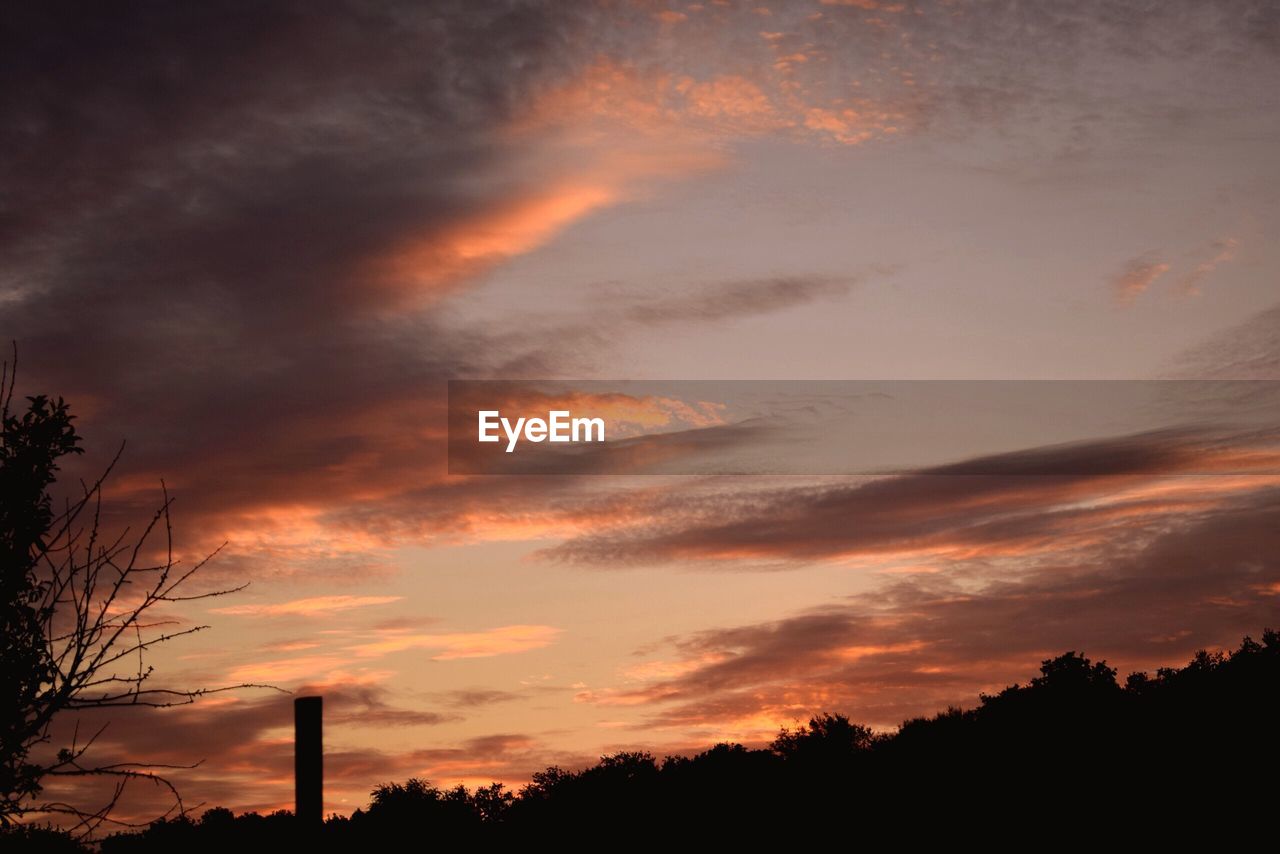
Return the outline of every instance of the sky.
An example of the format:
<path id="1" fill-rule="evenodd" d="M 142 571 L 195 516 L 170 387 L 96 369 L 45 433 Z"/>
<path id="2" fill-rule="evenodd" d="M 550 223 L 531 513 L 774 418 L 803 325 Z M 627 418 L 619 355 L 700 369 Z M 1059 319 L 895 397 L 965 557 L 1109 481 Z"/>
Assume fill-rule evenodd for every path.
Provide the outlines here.
<path id="1" fill-rule="evenodd" d="M 681 753 L 730 739 L 758 745 L 817 712 L 836 711 L 883 730 L 1033 675 L 1042 658 L 1077 649 L 1127 672 L 1173 664 L 1280 623 L 1280 482 L 1274 430 L 1212 445 L 1178 436 L 1141 439 L 1144 465 L 1120 475 L 1082 467 L 1053 476 L 906 472 L 890 476 L 449 475 L 445 392 L 449 380 L 1280 380 L 1280 166 L 1280 9 L 1268 2 L 602 2 L 28 4 L 0 20 L 0 331 L 18 343 L 20 392 L 60 394 L 72 404 L 87 452 L 66 479 L 96 473 L 127 443 L 106 489 L 106 524 L 123 527 L 173 495 L 176 548 L 186 564 L 225 544 L 194 581 L 204 591 L 251 582 L 245 591 L 171 610 L 170 619 L 211 628 L 156 650 L 157 680 L 189 688 L 257 681 L 326 697 L 326 809 L 351 812 L 377 783 L 417 776 L 442 784 L 520 783 L 551 763 L 576 768 L 622 748 Z M 96 748 L 101 756 L 200 766 L 172 774 L 188 802 L 261 810 L 292 806 L 291 704 L 280 692 L 243 689 L 176 710 L 115 715 Z M 140 791 L 125 814 L 144 816 L 155 794 Z M 1034 441 L 1004 449 L 1037 457 Z"/>

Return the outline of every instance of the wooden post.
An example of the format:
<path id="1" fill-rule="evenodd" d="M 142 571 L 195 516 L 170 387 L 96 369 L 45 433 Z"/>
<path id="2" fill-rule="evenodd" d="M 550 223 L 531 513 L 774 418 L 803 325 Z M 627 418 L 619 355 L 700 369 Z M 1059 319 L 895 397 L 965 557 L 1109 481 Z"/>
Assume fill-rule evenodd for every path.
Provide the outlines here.
<path id="1" fill-rule="evenodd" d="M 322 735 L 322 697 L 318 696 L 297 697 L 294 702 L 295 722 L 295 814 L 304 827 L 318 827 L 323 821 L 323 758 Z"/>

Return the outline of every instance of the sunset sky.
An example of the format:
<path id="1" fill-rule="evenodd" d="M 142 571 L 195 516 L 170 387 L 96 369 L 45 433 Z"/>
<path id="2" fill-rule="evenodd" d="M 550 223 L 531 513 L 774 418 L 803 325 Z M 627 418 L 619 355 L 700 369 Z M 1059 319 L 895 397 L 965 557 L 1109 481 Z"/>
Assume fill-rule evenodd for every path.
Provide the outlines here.
<path id="1" fill-rule="evenodd" d="M 64 480 L 94 475 L 128 442 L 106 491 L 108 525 L 134 522 L 173 494 L 176 547 L 188 563 L 227 543 L 199 576 L 200 590 L 252 582 L 245 591 L 170 611 L 167 617 L 212 628 L 156 651 L 157 680 L 186 688 L 256 681 L 326 696 L 326 808 L 349 813 L 381 782 L 419 776 L 438 784 L 521 783 L 550 763 L 574 768 L 621 748 L 677 753 L 731 739 L 756 745 L 817 711 L 838 711 L 882 730 L 1031 676 L 1042 659 L 1073 648 L 1127 671 L 1171 664 L 1280 624 L 1280 449 L 1275 428 L 1213 447 L 1164 436 L 1134 472 L 1053 475 L 727 476 L 449 475 L 446 464 L 446 385 L 451 379 L 850 380 L 1280 380 L 1280 6 L 1266 2 L 919 2 L 491 3 L 25 3 L 0 17 L 0 333 L 18 342 L 20 393 L 64 395 L 88 449 Z M 202 765 L 173 775 L 188 801 L 259 810 L 293 806 L 291 698 L 247 689 L 171 711 L 113 715 L 98 755 Z M 636 420 L 697 430 L 724 427 L 717 408 L 686 410 L 657 397 L 634 402 Z M 1003 450 L 1040 454 L 1031 440 Z"/>

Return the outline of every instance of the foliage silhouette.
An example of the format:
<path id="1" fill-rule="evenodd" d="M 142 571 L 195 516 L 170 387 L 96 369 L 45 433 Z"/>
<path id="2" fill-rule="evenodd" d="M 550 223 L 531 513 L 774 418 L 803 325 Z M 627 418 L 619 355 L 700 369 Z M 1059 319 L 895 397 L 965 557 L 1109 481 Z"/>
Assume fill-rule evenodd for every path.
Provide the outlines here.
<path id="1" fill-rule="evenodd" d="M 1271 832 L 1280 744 L 1275 720 L 1280 689 L 1280 633 L 1266 630 L 1260 643 L 1247 638 L 1230 654 L 1200 652 L 1184 667 L 1131 675 L 1122 686 L 1112 668 L 1072 652 L 1045 661 L 1031 682 L 980 697 L 977 707 L 906 721 L 897 732 L 876 734 L 838 714 L 824 714 L 795 729 L 785 729 L 764 749 L 722 743 L 694 756 L 656 758 L 636 751 L 612 755 L 581 771 L 547 768 L 516 794 L 497 784 L 474 791 L 459 787 L 441 790 L 420 779 L 377 786 L 368 809 L 327 820 L 311 850 L 348 850 L 370 845 L 395 849 L 457 844 L 483 848 L 537 841 L 633 847 L 676 844 L 756 845 L 780 832 L 795 840 L 815 831 L 890 838 L 897 845 L 983 839 L 1000 846 L 1038 847 L 1066 842 L 1189 841 L 1211 833 L 1218 848 L 1229 844 L 1234 834 Z M 198 822 L 185 818 L 159 822 L 146 831 L 105 838 L 103 852 L 264 850 L 297 842 L 289 813 L 232 815 L 212 809 Z"/>

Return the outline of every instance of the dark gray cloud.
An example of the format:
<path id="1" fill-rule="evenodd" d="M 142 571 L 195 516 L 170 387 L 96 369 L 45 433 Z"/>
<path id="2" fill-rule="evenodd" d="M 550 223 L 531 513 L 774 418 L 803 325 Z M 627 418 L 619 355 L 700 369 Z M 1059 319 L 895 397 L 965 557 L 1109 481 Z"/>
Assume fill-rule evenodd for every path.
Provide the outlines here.
<path id="1" fill-rule="evenodd" d="M 441 235 L 528 192 L 532 179 L 501 132 L 540 86 L 571 73 L 582 58 L 574 36 L 581 24 L 581 7 L 516 3 L 340 4 L 319 15 L 306 4 L 134 4 L 118 9 L 54 3 L 27 7 L 4 17 L 0 145 L 0 258 L 6 267 L 0 326 L 19 342 L 22 387 L 61 393 L 71 399 L 93 452 L 90 468 L 125 437 L 132 443 L 124 472 L 169 476 L 189 519 L 323 494 L 338 503 L 353 491 L 399 488 L 437 476 L 430 438 L 421 436 L 443 400 L 443 378 L 462 371 L 482 373 L 493 366 L 483 352 L 510 350 L 441 320 L 432 302 L 471 268 L 452 255 Z M 422 282 L 377 266 L 408 244 L 416 247 Z M 531 370 L 545 363 L 537 350 L 517 345 Z"/>
<path id="2" fill-rule="evenodd" d="M 817 300 L 836 298 L 849 292 L 857 282 L 853 279 L 838 279 L 816 276 L 778 276 L 764 279 L 724 282 L 692 289 L 681 295 L 661 295 L 635 296 L 630 299 L 624 294 L 610 294 L 611 309 L 628 319 L 641 324 L 650 325 L 685 322 L 702 323 L 776 312 Z"/>
<path id="3" fill-rule="evenodd" d="M 1161 432 L 1001 454 L 925 470 L 915 474 L 873 480 L 845 479 L 829 484 L 660 497 L 670 506 L 649 508 L 636 516 L 649 520 L 640 528 L 623 525 L 581 535 L 540 553 L 550 559 L 597 566 L 747 558 L 780 561 L 782 566 L 844 555 L 932 549 L 983 549 L 999 553 L 1038 549 L 1057 537 L 1062 541 L 1115 516 L 1119 510 L 1101 499 L 1185 470 L 1201 471 L 1207 447 L 1201 436 L 1177 432 Z M 1134 497 L 1123 504 L 1138 519 L 1144 506 L 1158 516 L 1159 500 Z"/>

